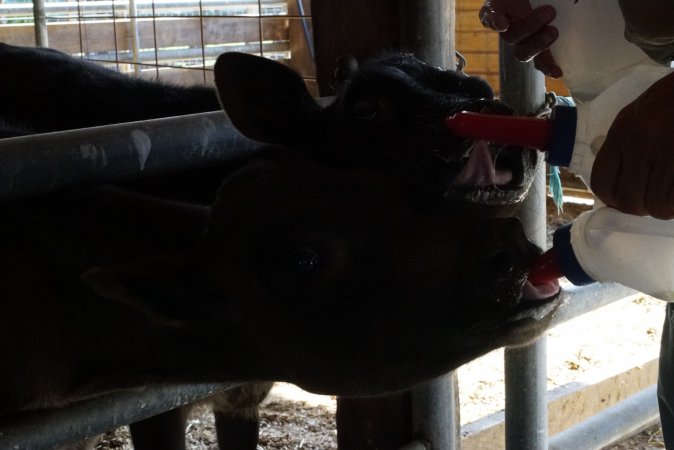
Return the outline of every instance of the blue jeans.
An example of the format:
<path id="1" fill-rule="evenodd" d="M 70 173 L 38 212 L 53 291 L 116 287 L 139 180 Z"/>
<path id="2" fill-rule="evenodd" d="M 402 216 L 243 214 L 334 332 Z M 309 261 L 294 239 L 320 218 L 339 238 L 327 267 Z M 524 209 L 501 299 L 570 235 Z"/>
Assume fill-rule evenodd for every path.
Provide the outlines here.
<path id="1" fill-rule="evenodd" d="M 657 393 L 664 440 L 666 448 L 671 450 L 674 449 L 674 303 L 668 303 L 666 309 L 666 316 L 664 321 L 660 353 L 659 365 L 658 388 Z"/>

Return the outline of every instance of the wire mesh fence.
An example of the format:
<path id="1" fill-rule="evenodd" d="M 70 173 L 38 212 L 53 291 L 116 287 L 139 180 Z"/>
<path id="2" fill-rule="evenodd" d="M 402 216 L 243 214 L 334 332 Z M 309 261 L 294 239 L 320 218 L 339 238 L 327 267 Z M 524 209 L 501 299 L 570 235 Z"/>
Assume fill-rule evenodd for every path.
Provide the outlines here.
<path id="1" fill-rule="evenodd" d="M 74 1 L 45 1 L 43 18 L 37 17 L 38 25 L 46 26 L 49 46 L 81 58 L 94 61 L 137 76 L 182 84 L 212 84 L 212 68 L 218 54 L 232 50 L 256 54 L 283 62 L 302 74 L 311 89 L 315 87 L 315 70 L 313 58 L 310 0 L 79 0 Z M 34 3 L 8 0 L 0 0 L 0 42 L 26 46 L 36 46 Z"/>

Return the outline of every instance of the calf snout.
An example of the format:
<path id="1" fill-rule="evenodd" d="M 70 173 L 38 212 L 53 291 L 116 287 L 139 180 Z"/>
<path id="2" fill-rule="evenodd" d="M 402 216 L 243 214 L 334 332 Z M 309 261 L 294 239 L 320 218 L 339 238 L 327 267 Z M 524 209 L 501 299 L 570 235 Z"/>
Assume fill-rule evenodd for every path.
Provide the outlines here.
<path id="1" fill-rule="evenodd" d="M 524 279 L 528 266 L 541 251 L 528 240 L 518 219 L 510 218 L 507 219 L 494 219 L 482 235 L 482 239 L 475 250 L 476 254 L 476 263 L 479 268 L 479 272 L 486 284 L 496 284 L 496 288 L 513 284 L 514 280 Z"/>
<path id="2" fill-rule="evenodd" d="M 520 220 L 516 218 L 503 218 L 489 220 L 489 227 L 484 236 L 479 253 L 485 262 L 493 266 L 501 267 L 508 264 L 516 266 L 520 262 L 528 263 L 540 253 L 540 249 L 529 241 L 525 234 Z"/>
<path id="3" fill-rule="evenodd" d="M 484 273 L 497 278 L 502 278 L 510 276 L 515 270 L 518 258 L 517 252 L 511 248 L 504 248 L 500 247 L 489 247 L 481 249 L 478 258 Z"/>

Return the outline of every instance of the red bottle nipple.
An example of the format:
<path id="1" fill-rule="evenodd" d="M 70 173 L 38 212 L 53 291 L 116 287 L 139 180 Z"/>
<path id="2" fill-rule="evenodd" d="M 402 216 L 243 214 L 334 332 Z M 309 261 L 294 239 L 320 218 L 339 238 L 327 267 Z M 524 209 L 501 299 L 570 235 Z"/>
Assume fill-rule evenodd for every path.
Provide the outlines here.
<path id="1" fill-rule="evenodd" d="M 535 286 L 542 285 L 559 278 L 563 277 L 564 275 L 557 263 L 554 249 L 553 247 L 539 256 L 530 267 L 529 275 L 528 278 L 529 282 Z"/>
<path id="2" fill-rule="evenodd" d="M 577 120 L 577 113 L 575 108 L 570 106 L 554 106 L 549 119 L 530 117 L 496 115 L 463 111 L 445 119 L 445 125 L 455 135 L 469 139 L 476 139 L 488 141 L 494 143 L 530 148 L 535 148 L 546 152 L 546 159 L 549 164 L 565 167 L 569 166 L 574 148 Z"/>
<path id="3" fill-rule="evenodd" d="M 545 150 L 550 137 L 551 120 L 538 118 L 496 115 L 462 111 L 446 119 L 445 124 L 453 133 L 464 138 L 485 140 L 491 142 L 515 146 L 532 147 Z"/>

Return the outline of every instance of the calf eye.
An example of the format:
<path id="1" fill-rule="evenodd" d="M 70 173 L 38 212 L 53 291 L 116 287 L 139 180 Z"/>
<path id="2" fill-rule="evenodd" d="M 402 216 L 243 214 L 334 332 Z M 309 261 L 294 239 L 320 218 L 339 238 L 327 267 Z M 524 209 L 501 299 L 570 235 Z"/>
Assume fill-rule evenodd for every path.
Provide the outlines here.
<path id="1" fill-rule="evenodd" d="M 377 115 L 377 109 L 374 103 L 369 101 L 357 101 L 352 107 L 352 111 L 353 117 L 357 120 L 370 120 L 374 119 Z"/>
<path id="2" fill-rule="evenodd" d="M 321 256 L 317 250 L 309 247 L 304 247 L 294 251 L 291 256 L 291 269 L 295 275 L 302 277 L 310 276 L 316 273 L 320 268 L 322 264 Z"/>

